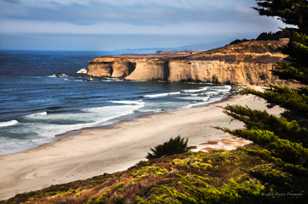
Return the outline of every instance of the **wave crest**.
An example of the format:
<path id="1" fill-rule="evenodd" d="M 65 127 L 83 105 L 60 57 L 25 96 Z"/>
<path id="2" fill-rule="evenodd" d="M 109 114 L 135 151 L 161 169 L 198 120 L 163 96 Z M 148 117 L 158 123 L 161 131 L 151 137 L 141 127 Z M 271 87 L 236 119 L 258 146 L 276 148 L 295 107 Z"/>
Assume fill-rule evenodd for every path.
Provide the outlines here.
<path id="1" fill-rule="evenodd" d="M 0 122 L 0 127 L 7 127 L 17 125 L 19 122 L 16 120 L 12 120 L 8 121 Z"/>
<path id="2" fill-rule="evenodd" d="M 24 117 L 29 118 L 38 118 L 44 116 L 45 116 L 49 113 L 45 112 L 39 112 L 31 114 L 30 114 Z"/>
<path id="3" fill-rule="evenodd" d="M 152 94 L 144 95 L 144 98 L 158 98 L 170 96 L 178 95 L 181 93 L 179 92 L 170 92 L 166 93 Z"/>
<path id="4" fill-rule="evenodd" d="M 131 105 L 144 105 L 144 102 L 140 100 L 132 101 L 134 100 L 121 100 L 117 101 L 109 101 L 112 103 L 116 104 Z"/>

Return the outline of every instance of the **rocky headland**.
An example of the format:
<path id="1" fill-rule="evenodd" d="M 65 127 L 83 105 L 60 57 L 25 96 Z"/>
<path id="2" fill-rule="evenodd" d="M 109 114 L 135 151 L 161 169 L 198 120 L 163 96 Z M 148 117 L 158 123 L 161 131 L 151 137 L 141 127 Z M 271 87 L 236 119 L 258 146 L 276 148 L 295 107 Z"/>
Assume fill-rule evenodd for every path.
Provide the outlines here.
<path id="1" fill-rule="evenodd" d="M 221 48 L 205 51 L 160 52 L 156 54 L 138 55 L 104 56 L 95 58 L 88 65 L 86 75 L 93 77 L 104 77 L 119 78 L 127 80 L 140 81 L 167 81 L 171 82 L 186 81 L 198 81 L 218 83 L 243 85 L 250 84 L 258 85 L 272 82 L 276 79 L 272 75 L 273 64 L 283 60 L 286 56 L 280 52 L 280 48 L 287 44 L 288 39 L 281 39 L 279 40 L 267 41 L 253 40 L 227 45 Z"/>

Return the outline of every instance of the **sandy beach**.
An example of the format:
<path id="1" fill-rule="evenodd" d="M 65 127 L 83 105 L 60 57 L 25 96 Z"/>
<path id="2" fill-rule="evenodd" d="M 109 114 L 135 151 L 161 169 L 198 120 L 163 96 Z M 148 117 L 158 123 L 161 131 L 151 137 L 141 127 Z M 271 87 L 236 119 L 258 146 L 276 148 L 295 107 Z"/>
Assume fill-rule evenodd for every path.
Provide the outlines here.
<path id="1" fill-rule="evenodd" d="M 20 153 L 3 156 L 0 156 L 0 200 L 14 196 L 16 194 L 40 189 L 55 184 L 65 183 L 76 180 L 84 179 L 105 173 L 111 173 L 117 171 L 124 170 L 140 161 L 144 159 L 150 148 L 178 135 L 189 139 L 190 145 L 198 145 L 215 140 L 224 139 L 230 137 L 223 132 L 214 128 L 214 126 L 234 128 L 239 128 L 243 125 L 237 121 L 233 121 L 223 113 L 223 107 L 229 104 L 234 104 L 247 105 L 250 107 L 258 109 L 266 109 L 264 101 L 253 96 L 237 96 L 231 97 L 227 100 L 204 107 L 185 109 L 167 113 L 161 113 L 135 119 L 131 121 L 125 121 L 117 124 L 109 128 L 91 128 L 69 133 L 53 143 L 44 145 L 37 148 Z M 269 111 L 275 114 L 280 112 L 279 108 L 274 108 Z"/>

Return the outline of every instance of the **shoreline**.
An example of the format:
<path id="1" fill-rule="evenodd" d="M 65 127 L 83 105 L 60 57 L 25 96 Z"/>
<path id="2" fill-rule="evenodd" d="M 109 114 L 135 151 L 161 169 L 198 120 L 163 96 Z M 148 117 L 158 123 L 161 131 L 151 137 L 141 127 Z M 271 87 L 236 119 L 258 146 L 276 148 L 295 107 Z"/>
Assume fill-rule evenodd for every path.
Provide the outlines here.
<path id="1" fill-rule="evenodd" d="M 71 134 L 78 134 L 79 130 L 91 128 L 107 128 L 111 127 L 115 124 L 145 116 L 165 112 L 172 112 L 180 109 L 204 106 L 223 100 L 234 92 L 234 86 L 228 85 L 218 85 L 206 83 L 193 83 L 199 86 L 188 85 L 186 83 L 176 85 L 176 96 L 173 96 L 172 91 L 165 90 L 150 92 L 152 91 L 144 91 L 136 96 L 125 99 L 118 98 L 102 100 L 103 104 L 95 102 L 93 106 L 81 106 L 72 110 L 63 109 L 58 112 L 48 108 L 41 110 L 34 110 L 12 118 L 7 119 L 8 122 L 14 121 L 17 123 L 10 126 L 4 126 L 3 131 L 1 128 L 1 135 L 6 136 L 1 146 L 0 157 L 2 156 L 25 152 L 57 141 L 59 137 L 65 136 Z M 212 93 L 208 96 L 199 95 L 208 90 Z M 166 99 L 166 103 L 160 104 L 158 98 Z M 75 114 L 75 116 L 66 116 L 70 114 Z M 13 132 L 13 136 L 11 138 L 11 132 Z M 27 138 L 20 140 L 18 138 Z M 169 104 L 169 98 L 171 101 Z"/>
<path id="2" fill-rule="evenodd" d="M 231 97 L 236 96 L 236 91 L 239 88 L 235 86 L 231 86 L 231 91 L 227 94 L 221 99 L 220 100 L 211 102 L 207 104 L 198 106 L 194 106 L 189 108 L 182 107 L 174 109 L 175 110 L 170 110 L 158 112 L 147 112 L 136 114 L 132 113 L 125 116 L 121 116 L 120 118 L 116 118 L 111 120 L 106 123 L 108 124 L 103 124 L 95 126 L 81 128 L 81 129 L 72 130 L 59 134 L 55 135 L 53 139 L 49 142 L 41 144 L 37 146 L 27 149 L 22 150 L 17 152 L 8 153 L 4 154 L 0 154 L 0 161 L 2 157 L 34 151 L 37 149 L 43 148 L 58 142 L 68 137 L 75 137 L 79 135 L 83 130 L 100 129 L 110 129 L 119 124 L 136 120 L 143 118 L 151 117 L 152 116 L 162 114 L 166 114 L 178 111 L 197 108 L 205 107 L 229 100 Z"/>
<path id="3" fill-rule="evenodd" d="M 212 127 L 219 126 L 231 128 L 239 128 L 243 125 L 237 121 L 230 121 L 230 118 L 223 113 L 222 107 L 228 104 L 235 104 L 248 105 L 253 108 L 262 109 L 266 109 L 264 101 L 253 96 L 232 95 L 223 100 L 215 102 L 205 106 L 160 113 L 155 113 L 144 116 L 118 122 L 107 127 L 94 127 L 71 131 L 59 136 L 51 143 L 43 144 L 38 147 L 21 152 L 0 156 L 0 164 L 3 168 L 0 172 L 0 200 L 9 198 L 19 193 L 36 190 L 55 184 L 66 183 L 72 181 L 88 178 L 105 173 L 110 173 L 127 169 L 143 159 L 151 147 L 158 145 L 172 137 L 179 135 L 190 139 L 189 145 L 199 145 L 208 141 L 229 137 L 224 133 Z M 274 108 L 272 113 L 279 113 L 279 110 Z"/>
<path id="4" fill-rule="evenodd" d="M 19 152 L 4 155 L 0 155 L 1 160 L 1 156 L 14 155 L 14 154 L 23 153 L 34 150 L 41 147 L 41 146 L 50 145 L 57 142 L 69 137 L 75 137 L 79 135 L 82 131 L 93 130 L 97 129 L 101 130 L 106 129 L 110 129 L 114 128 L 122 123 L 126 123 L 134 121 L 134 120 L 143 119 L 154 116 L 164 114 L 169 114 L 174 112 L 186 110 L 191 109 L 203 108 L 206 107 L 227 101 L 233 97 L 237 95 L 234 90 L 233 87 L 229 94 L 228 93 L 225 97 L 218 101 L 215 101 L 205 105 L 201 105 L 196 107 L 186 108 L 183 107 L 173 110 L 158 112 L 141 113 L 137 115 L 130 114 L 114 120 L 116 121 L 111 123 L 112 124 L 94 126 L 92 127 L 87 127 L 79 129 L 69 131 L 61 134 L 55 135 L 55 139 L 52 141 L 48 143 L 42 144 L 36 147 Z"/>

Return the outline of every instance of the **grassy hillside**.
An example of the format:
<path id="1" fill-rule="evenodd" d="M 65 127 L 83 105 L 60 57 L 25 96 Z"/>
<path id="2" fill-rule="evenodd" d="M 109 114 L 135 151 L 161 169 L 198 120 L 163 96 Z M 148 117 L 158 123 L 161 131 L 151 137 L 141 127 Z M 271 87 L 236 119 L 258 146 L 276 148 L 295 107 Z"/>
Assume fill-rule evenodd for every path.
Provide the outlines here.
<path id="1" fill-rule="evenodd" d="M 255 155 L 255 151 L 262 152 L 263 150 L 256 146 L 250 144 L 250 148 L 245 147 L 234 151 L 216 151 L 209 153 L 205 153 L 201 152 L 180 154 L 140 163 L 126 171 L 112 174 L 106 174 L 82 181 L 78 181 L 61 185 L 52 186 L 43 190 L 19 195 L 9 200 L 1 202 L 1 204 L 10 203 L 75 203 L 87 203 L 91 204 L 106 203 L 195 203 L 257 203 L 262 200 L 270 199 L 270 196 L 266 196 L 272 189 L 251 176 L 253 171 L 258 168 L 269 169 L 273 173 L 279 176 L 287 176 L 280 173 L 279 168 L 274 168 L 271 163 L 265 162 L 261 157 Z"/>

